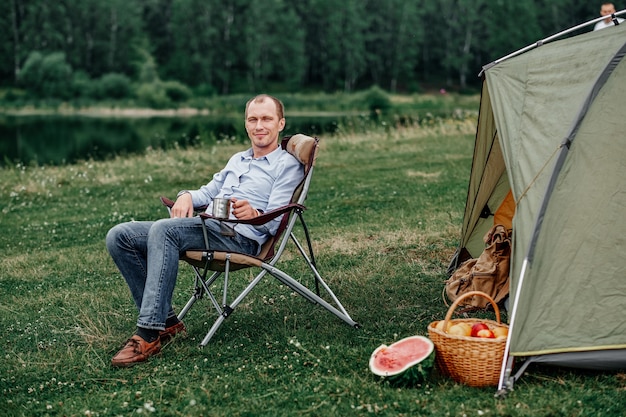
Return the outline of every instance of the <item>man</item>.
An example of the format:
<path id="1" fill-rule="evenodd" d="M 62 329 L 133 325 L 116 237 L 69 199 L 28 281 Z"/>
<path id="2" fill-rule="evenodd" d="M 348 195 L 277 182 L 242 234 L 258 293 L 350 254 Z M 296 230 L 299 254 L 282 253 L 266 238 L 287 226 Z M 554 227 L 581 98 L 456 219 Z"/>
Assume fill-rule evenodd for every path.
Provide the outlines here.
<path id="1" fill-rule="evenodd" d="M 594 27 L 594 31 L 602 29 L 609 27 L 614 26 L 614 23 L 612 19 L 611 15 L 615 13 L 616 11 L 613 3 L 603 3 L 601 6 L 600 15 L 608 17 L 596 23 Z M 618 23 L 621 23 L 625 20 L 621 18 L 617 18 Z"/>
<path id="2" fill-rule="evenodd" d="M 106 239 L 107 249 L 126 282 L 139 312 L 136 332 L 112 359 L 112 365 L 118 367 L 130 366 L 144 361 L 159 352 L 163 343 L 178 334 L 186 332 L 184 324 L 178 320 L 171 304 L 178 271 L 179 254 L 189 249 L 196 249 L 204 247 L 201 218 L 193 216 L 194 206 L 209 204 L 207 212 L 211 212 L 213 198 L 226 198 L 231 200 L 232 206 L 230 218 L 249 219 L 257 216 L 261 213 L 288 204 L 295 188 L 304 176 L 302 165 L 279 146 L 279 135 L 285 126 L 283 104 L 276 98 L 266 95 L 259 95 L 247 102 L 245 113 L 245 127 L 252 146 L 248 150 L 235 154 L 221 171 L 215 174 L 209 183 L 196 190 L 184 190 L 179 193 L 170 213 L 170 218 L 156 221 L 128 222 L 113 227 L 108 233 Z M 209 220 L 206 224 L 211 249 L 257 255 L 266 239 L 277 231 L 280 220 L 276 219 L 262 226 L 255 226 L 231 223 L 234 233 L 223 233 L 219 220 Z"/>

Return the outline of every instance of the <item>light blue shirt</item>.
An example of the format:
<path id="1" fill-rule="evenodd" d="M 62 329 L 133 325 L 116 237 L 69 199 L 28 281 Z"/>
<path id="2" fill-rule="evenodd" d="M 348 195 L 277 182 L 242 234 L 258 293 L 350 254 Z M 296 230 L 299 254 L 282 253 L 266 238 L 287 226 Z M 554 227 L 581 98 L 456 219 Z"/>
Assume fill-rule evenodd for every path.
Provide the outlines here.
<path id="1" fill-rule="evenodd" d="M 252 149 L 240 152 L 232 156 L 224 168 L 213 176 L 211 181 L 197 190 L 189 190 L 194 206 L 208 205 L 206 213 L 211 213 L 213 197 L 230 198 L 234 197 L 238 200 L 247 200 L 255 209 L 266 212 L 280 207 L 289 204 L 295 188 L 300 182 L 304 175 L 303 167 L 297 159 L 279 146 L 276 150 L 261 158 L 254 158 Z M 261 245 L 272 235 L 276 233 L 280 223 L 280 216 L 264 225 L 256 226 L 241 224 L 231 224 L 238 233 L 244 236 L 256 241 Z M 230 218 L 235 218 L 231 211 Z"/>

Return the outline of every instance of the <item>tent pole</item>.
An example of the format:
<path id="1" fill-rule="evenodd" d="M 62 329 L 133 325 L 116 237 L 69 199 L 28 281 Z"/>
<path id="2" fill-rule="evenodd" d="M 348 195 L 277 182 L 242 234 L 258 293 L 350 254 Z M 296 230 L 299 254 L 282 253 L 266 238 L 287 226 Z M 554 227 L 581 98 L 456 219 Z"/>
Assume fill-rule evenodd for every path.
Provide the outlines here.
<path id="1" fill-rule="evenodd" d="M 517 311 L 520 294 L 528 263 L 528 258 L 525 258 L 523 262 L 517 287 L 516 288 L 515 295 L 511 312 L 511 318 L 509 326 L 509 332 L 507 336 L 502 364 L 496 397 L 501 397 L 505 396 L 507 392 L 513 389 L 513 381 L 511 377 L 512 371 L 513 359 L 509 354 L 512 331 L 515 324 L 515 320 Z"/>
<path id="2" fill-rule="evenodd" d="M 585 27 L 596 23 L 606 18 L 606 16 L 600 16 L 602 17 L 595 18 L 586 22 L 562 31 L 538 41 L 494 61 L 484 66 L 478 75 L 481 77 L 485 71 L 503 61 L 521 54 L 531 49 L 533 49 L 563 36 L 569 33 L 576 31 Z M 618 25 L 617 16 L 626 15 L 626 9 L 625 9 L 611 15 L 616 25 Z"/>

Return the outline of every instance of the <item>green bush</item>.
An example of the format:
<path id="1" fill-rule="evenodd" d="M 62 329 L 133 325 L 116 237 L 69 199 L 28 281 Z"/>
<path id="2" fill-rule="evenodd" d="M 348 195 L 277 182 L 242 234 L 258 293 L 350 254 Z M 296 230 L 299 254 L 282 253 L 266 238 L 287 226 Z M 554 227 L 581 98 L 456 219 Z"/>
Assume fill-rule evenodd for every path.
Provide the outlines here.
<path id="1" fill-rule="evenodd" d="M 140 49 L 138 52 L 142 60 L 137 66 L 138 79 L 140 83 L 144 84 L 149 83 L 155 83 L 160 81 L 158 73 L 158 66 L 154 58 L 151 53 L 144 49 Z"/>
<path id="2" fill-rule="evenodd" d="M 37 51 L 33 51 L 28 56 L 19 74 L 18 84 L 26 90 L 37 93 L 40 87 L 42 76 L 42 68 L 43 54 Z"/>
<path id="3" fill-rule="evenodd" d="M 11 102 L 12 103 L 20 101 L 24 99 L 26 95 L 26 93 L 24 90 L 15 88 L 8 88 L 8 89 L 0 91 L 0 100 L 7 102 Z"/>
<path id="4" fill-rule="evenodd" d="M 167 95 L 165 89 L 161 83 L 157 82 L 158 83 L 146 83 L 142 84 L 138 87 L 136 91 L 136 95 L 138 99 L 141 104 L 146 105 L 153 108 L 166 108 L 170 104 L 170 100 Z"/>
<path id="5" fill-rule="evenodd" d="M 170 100 L 174 102 L 182 102 L 187 100 L 193 96 L 192 92 L 187 86 L 180 82 L 176 81 L 167 81 L 161 83 L 164 89 L 165 89 L 165 93 Z"/>
<path id="6" fill-rule="evenodd" d="M 20 74 L 19 84 L 24 88 L 30 92 L 41 97 L 53 98 L 70 98 L 72 94 L 72 71 L 71 66 L 67 63 L 65 54 L 61 52 L 55 52 L 45 55 L 36 51 L 29 54 Z"/>
<path id="7" fill-rule="evenodd" d="M 83 71 L 78 71 L 73 74 L 72 87 L 73 92 L 75 97 L 84 98 L 98 98 L 99 95 L 98 90 L 97 82 L 91 79 L 87 73 Z"/>
<path id="8" fill-rule="evenodd" d="M 196 96 L 207 97 L 212 97 L 216 95 L 217 95 L 217 91 L 215 87 L 210 84 L 206 83 L 203 83 L 194 88 L 194 95 Z"/>
<path id="9" fill-rule="evenodd" d="M 98 91 L 100 98 L 107 98 L 120 99 L 129 97 L 132 93 L 131 82 L 130 78 L 125 75 L 117 73 L 109 73 L 102 76 L 98 81 Z"/>
<path id="10" fill-rule="evenodd" d="M 392 106 L 391 100 L 386 92 L 377 86 L 373 86 L 365 92 L 365 101 L 369 110 L 373 114 L 377 114 L 384 113 L 389 110 Z"/>
<path id="11" fill-rule="evenodd" d="M 83 98 L 102 99 L 123 99 L 132 96 L 133 91 L 131 81 L 129 77 L 123 74 L 115 73 L 108 73 L 97 79 L 91 79 L 87 73 L 80 71 L 73 74 L 72 87 L 75 97 Z"/>

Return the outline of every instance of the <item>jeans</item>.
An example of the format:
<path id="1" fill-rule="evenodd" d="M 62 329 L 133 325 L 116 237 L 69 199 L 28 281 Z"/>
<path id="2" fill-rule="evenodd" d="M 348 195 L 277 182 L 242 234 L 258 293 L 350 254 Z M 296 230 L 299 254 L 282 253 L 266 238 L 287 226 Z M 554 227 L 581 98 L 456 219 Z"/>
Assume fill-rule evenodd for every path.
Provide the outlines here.
<path id="1" fill-rule="evenodd" d="M 188 218 L 164 219 L 156 221 L 127 222 L 117 225 L 110 229 L 106 237 L 107 248 L 114 262 L 126 281 L 139 312 L 137 326 L 149 329 L 164 330 L 166 319 L 176 316 L 171 304 L 171 300 L 177 277 L 180 254 L 188 250 L 205 248 L 201 219 L 197 217 Z M 259 251 L 257 242 L 235 233 L 235 236 L 225 236 L 220 233 L 220 222 L 216 220 L 206 220 L 206 226 L 210 249 L 222 251 L 232 251 L 254 255 Z"/>

